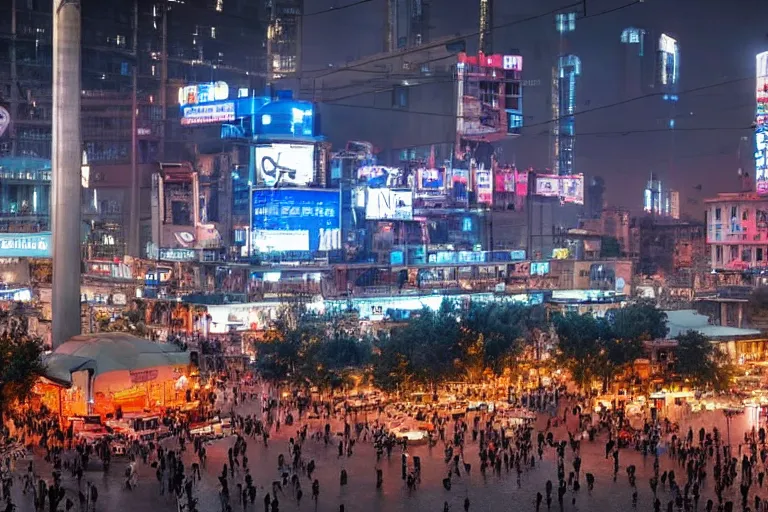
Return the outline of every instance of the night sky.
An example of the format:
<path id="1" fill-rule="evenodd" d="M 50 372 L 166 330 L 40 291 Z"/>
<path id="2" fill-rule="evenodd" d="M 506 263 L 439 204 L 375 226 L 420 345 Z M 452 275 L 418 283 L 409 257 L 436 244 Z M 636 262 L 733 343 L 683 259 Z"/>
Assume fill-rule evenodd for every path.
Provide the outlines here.
<path id="1" fill-rule="evenodd" d="M 633 0 L 586 0 L 587 17 L 579 20 L 567 46 L 581 58 L 583 70 L 577 90 L 576 139 L 576 172 L 604 176 L 608 190 L 607 202 L 639 211 L 642 205 L 642 189 L 652 171 L 681 194 L 682 213 L 701 218 L 701 199 L 720 192 L 740 190 L 741 184 L 736 171 L 742 166 L 753 176 L 752 156 L 754 140 L 749 128 L 754 118 L 754 96 L 755 54 L 768 49 L 768 0 L 649 0 L 622 8 Z M 524 80 L 541 82 L 524 90 L 525 129 L 522 138 L 502 143 L 504 159 L 522 167 L 545 168 L 549 166 L 550 75 L 559 47 L 552 14 L 494 30 L 494 50 L 502 54 L 518 49 L 524 58 Z M 674 136 L 666 130 L 669 109 L 657 95 L 593 112 L 586 111 L 625 99 L 620 65 L 624 46 L 619 43 L 622 29 L 632 26 L 643 28 L 656 35 L 664 32 L 678 39 L 680 47 L 680 100 L 676 106 Z M 374 0 L 348 9 L 305 18 L 303 68 L 308 71 L 378 53 L 383 47 L 385 0 Z M 477 33 L 478 1 L 474 0 L 431 0 L 431 37 Z M 567 0 L 496 0 L 495 26 L 543 14 L 571 3 Z M 354 0 L 305 0 L 306 14 L 349 4 Z M 477 36 L 467 37 L 468 51 L 476 51 Z M 608 14 L 599 14 L 613 8 L 621 8 Z M 707 88 L 694 92 L 684 92 L 701 87 Z"/>

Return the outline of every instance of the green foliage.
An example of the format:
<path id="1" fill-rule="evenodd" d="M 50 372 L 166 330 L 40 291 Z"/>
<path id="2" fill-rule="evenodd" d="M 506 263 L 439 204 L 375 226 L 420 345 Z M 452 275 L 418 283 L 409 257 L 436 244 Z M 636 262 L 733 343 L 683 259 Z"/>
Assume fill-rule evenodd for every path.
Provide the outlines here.
<path id="1" fill-rule="evenodd" d="M 642 355 L 642 341 L 663 338 L 667 332 L 665 313 L 650 303 L 642 301 L 636 304 L 613 310 L 604 318 L 596 318 L 589 314 L 569 313 L 555 317 L 554 322 L 559 341 L 557 357 L 560 364 L 569 369 L 575 381 L 584 389 L 592 379 L 598 378 L 602 379 L 605 391 L 614 377 Z"/>
<path id="2" fill-rule="evenodd" d="M 0 417 L 3 410 L 17 400 L 22 401 L 28 397 L 35 382 L 44 373 L 44 367 L 41 359 L 43 348 L 42 339 L 29 335 L 27 319 L 23 317 L 15 317 L 3 311 L 0 315 L 0 376 Z"/>
<path id="3" fill-rule="evenodd" d="M 727 356 L 715 347 L 708 338 L 695 331 L 690 331 L 677 336 L 678 346 L 675 351 L 674 366 L 674 371 L 677 376 L 685 380 L 694 386 L 704 388 L 711 387 L 717 391 L 727 390 L 730 379 L 731 369 L 727 363 Z"/>
<path id="4" fill-rule="evenodd" d="M 539 325 L 543 318 L 541 309 L 532 314 L 533 309 L 509 303 L 471 304 L 463 311 L 456 308 L 455 304 L 446 299 L 436 313 L 426 308 L 402 327 L 394 330 L 377 344 L 378 351 L 373 361 L 373 376 L 377 385 L 385 389 L 410 388 L 417 386 L 430 388 L 444 381 L 458 378 L 478 382 L 488 370 L 498 375 L 513 364 L 528 334 L 529 328 Z"/>

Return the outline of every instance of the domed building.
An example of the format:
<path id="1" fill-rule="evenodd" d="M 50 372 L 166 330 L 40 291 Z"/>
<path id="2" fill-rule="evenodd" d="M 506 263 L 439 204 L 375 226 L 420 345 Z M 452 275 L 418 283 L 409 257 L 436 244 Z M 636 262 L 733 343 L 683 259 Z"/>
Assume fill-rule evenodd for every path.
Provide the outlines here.
<path id="1" fill-rule="evenodd" d="M 155 342 L 125 333 L 100 333 L 76 336 L 61 345 L 44 359 L 46 369 L 44 378 L 38 388 L 47 406 L 63 416 L 78 415 L 103 415 L 114 412 L 119 407 L 123 412 L 152 410 L 178 405 L 184 402 L 190 367 L 189 353 L 182 351 L 175 345 Z"/>

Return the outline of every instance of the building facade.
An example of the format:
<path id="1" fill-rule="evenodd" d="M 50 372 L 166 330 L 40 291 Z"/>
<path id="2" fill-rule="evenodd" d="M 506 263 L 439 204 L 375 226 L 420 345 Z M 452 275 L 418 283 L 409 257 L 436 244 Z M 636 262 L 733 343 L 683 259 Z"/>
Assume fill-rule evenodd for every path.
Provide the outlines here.
<path id="1" fill-rule="evenodd" d="M 706 239 L 709 250 L 711 268 L 717 270 L 745 270 L 751 268 L 768 266 L 768 198 L 761 197 L 754 193 L 721 193 L 717 197 L 705 200 L 706 208 Z"/>

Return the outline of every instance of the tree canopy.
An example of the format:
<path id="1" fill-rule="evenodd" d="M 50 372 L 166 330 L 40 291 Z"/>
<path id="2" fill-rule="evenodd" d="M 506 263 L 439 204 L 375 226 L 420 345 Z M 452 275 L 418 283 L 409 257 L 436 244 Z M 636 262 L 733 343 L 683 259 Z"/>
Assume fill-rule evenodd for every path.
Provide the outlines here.
<path id="1" fill-rule="evenodd" d="M 680 378 L 689 382 L 694 386 L 703 388 L 710 387 L 718 391 L 727 389 L 730 377 L 730 368 L 728 364 L 726 355 L 719 350 L 704 336 L 700 333 L 695 331 L 690 331 L 677 336 L 678 345 L 676 349 L 673 366 L 675 374 Z"/>
<path id="2" fill-rule="evenodd" d="M 42 361 L 43 344 L 41 338 L 29 335 L 27 318 L 14 316 L 6 312 L 0 312 L 0 411 L 4 411 L 13 402 L 27 399 L 37 379 L 43 374 L 44 368 Z"/>

